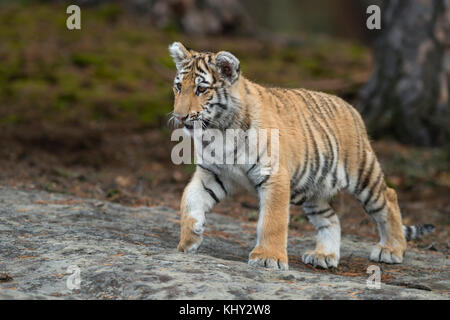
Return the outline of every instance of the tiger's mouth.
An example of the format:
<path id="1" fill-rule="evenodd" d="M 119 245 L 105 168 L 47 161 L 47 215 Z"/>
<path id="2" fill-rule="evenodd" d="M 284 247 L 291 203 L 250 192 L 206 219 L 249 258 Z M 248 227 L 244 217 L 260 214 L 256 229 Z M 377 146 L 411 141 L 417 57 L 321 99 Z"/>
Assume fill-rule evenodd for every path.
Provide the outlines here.
<path id="1" fill-rule="evenodd" d="M 208 119 L 205 119 L 201 120 L 197 120 L 185 121 L 183 124 L 185 128 L 191 130 L 195 128 L 204 129 L 210 128 L 211 124 L 211 123 Z"/>

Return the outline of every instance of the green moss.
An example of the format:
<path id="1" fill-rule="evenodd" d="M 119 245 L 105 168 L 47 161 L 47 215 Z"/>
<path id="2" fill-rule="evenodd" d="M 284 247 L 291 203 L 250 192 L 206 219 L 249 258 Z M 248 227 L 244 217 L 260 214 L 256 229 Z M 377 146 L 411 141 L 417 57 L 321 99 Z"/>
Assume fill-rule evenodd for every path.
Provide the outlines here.
<path id="1" fill-rule="evenodd" d="M 0 118 L 0 125 L 12 125 L 16 124 L 20 122 L 20 116 L 15 114 L 11 114 L 1 117 Z"/>
<path id="2" fill-rule="evenodd" d="M 103 21 L 108 22 L 116 22 L 120 17 L 123 12 L 122 8 L 116 4 L 112 3 L 107 3 L 100 5 L 96 11 L 95 10 L 96 16 L 96 17 Z"/>
<path id="3" fill-rule="evenodd" d="M 91 53 L 75 53 L 72 58 L 72 60 L 73 64 L 79 67 L 98 66 L 103 66 L 105 61 L 104 60 L 100 55 Z"/>
<path id="4" fill-rule="evenodd" d="M 162 56 L 158 58 L 158 62 L 162 65 L 170 69 L 176 70 L 175 69 L 175 65 L 172 58 L 171 59 L 170 55 L 165 55 L 167 56 Z"/>
<path id="5" fill-rule="evenodd" d="M 366 49 L 360 45 L 354 44 L 348 47 L 350 57 L 355 60 L 359 60 L 363 59 L 366 53 Z"/>
<path id="6" fill-rule="evenodd" d="M 323 74 L 324 70 L 323 70 L 322 66 L 318 60 L 313 58 L 307 58 L 309 59 L 305 59 L 301 60 L 300 65 L 304 71 L 305 71 L 311 75 L 315 76 L 319 76 Z"/>

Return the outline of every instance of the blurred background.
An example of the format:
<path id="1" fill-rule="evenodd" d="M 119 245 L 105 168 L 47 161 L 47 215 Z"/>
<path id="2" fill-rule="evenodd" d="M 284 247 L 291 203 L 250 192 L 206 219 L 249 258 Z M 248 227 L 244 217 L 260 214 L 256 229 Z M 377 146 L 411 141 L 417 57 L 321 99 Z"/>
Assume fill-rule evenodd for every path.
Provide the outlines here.
<path id="1" fill-rule="evenodd" d="M 448 234 L 450 222 L 450 112 L 449 99 L 450 77 L 450 8 L 447 0 L 370 1 L 360 0 L 320 0 L 308 1 L 286 0 L 221 0 L 35 1 L 0 1 L 0 186 L 5 187 L 30 188 L 119 202 L 126 205 L 164 205 L 177 209 L 183 189 L 196 167 L 187 165 L 176 166 L 169 160 L 172 144 L 166 120 L 173 104 L 172 87 L 175 68 L 166 48 L 172 41 L 179 41 L 196 50 L 231 51 L 241 60 L 241 70 L 248 78 L 261 84 L 289 87 L 301 87 L 337 94 L 357 107 L 363 116 L 387 177 L 387 183 L 398 191 L 405 224 L 433 223 L 438 226 L 437 232 L 425 240 L 412 244 L 448 253 Z M 364 214 L 359 204 L 341 194 L 334 203 L 341 214 L 343 231 L 376 238 L 375 226 Z M 218 205 L 215 211 L 245 220 L 257 221 L 258 202 L 245 192 Z M 292 208 L 291 231 L 301 233 L 313 230 L 300 208 Z M 366 28 L 367 8 L 371 3 L 381 6 L 381 31 Z M 66 8 L 71 3 L 81 7 L 81 30 L 68 30 Z"/>

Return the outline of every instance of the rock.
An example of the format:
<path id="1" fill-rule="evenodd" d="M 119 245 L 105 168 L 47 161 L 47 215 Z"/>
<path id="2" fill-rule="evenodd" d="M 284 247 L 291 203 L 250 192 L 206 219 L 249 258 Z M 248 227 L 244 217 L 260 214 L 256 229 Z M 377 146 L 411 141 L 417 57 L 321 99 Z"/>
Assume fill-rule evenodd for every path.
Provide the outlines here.
<path id="1" fill-rule="evenodd" d="M 449 299 L 450 276 L 448 259 L 442 253 L 412 249 L 406 252 L 404 264 L 396 266 L 377 264 L 381 270 L 381 289 L 369 289 L 366 284 L 369 275 L 366 271 L 368 266 L 373 264 L 368 259 L 371 244 L 350 235 L 343 235 L 341 265 L 334 271 L 315 269 L 302 263 L 300 258 L 302 253 L 314 246 L 314 234 L 309 234 L 301 238 L 294 234 L 290 234 L 288 247 L 290 270 L 284 272 L 250 267 L 247 263 L 248 255 L 254 244 L 256 226 L 254 222 L 246 223 L 221 215 L 212 213 L 206 216 L 208 224 L 203 244 L 198 254 L 182 254 L 175 251 L 179 235 L 178 212 L 166 207 L 149 207 L 131 208 L 108 202 L 99 207 L 99 201 L 82 199 L 36 191 L 0 189 L 0 274 L 8 274 L 8 281 L 0 281 L 0 299 L 227 299 Z M 76 281 L 78 273 L 80 281 L 78 290 Z"/>

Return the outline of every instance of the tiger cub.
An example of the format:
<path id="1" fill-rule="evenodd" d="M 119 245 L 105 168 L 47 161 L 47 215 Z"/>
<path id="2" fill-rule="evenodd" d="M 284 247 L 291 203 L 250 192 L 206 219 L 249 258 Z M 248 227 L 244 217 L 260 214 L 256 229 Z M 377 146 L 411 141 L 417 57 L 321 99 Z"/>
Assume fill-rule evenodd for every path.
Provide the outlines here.
<path id="1" fill-rule="evenodd" d="M 324 93 L 301 89 L 267 88 L 250 81 L 241 74 L 239 60 L 231 53 L 224 51 L 216 53 L 194 51 L 186 48 L 178 41 L 169 46 L 169 51 L 176 65 L 177 71 L 173 87 L 175 98 L 172 120 L 192 136 L 194 124 L 200 123 L 202 129 L 211 128 L 224 132 L 230 128 L 243 130 L 269 128 L 278 128 L 278 169 L 270 174 L 262 173 L 260 162 L 244 164 L 220 164 L 209 162 L 198 165 L 191 180 L 184 190 L 181 202 L 181 236 L 177 250 L 184 252 L 195 252 L 201 243 L 205 224 L 205 213 L 223 198 L 232 194 L 238 184 L 258 194 L 260 205 L 256 245 L 249 255 L 249 265 L 284 270 L 288 269 L 287 240 L 290 204 L 302 206 L 309 220 L 317 229 L 316 248 L 303 254 L 302 259 L 304 263 L 323 268 L 337 267 L 339 262 L 341 230 L 338 216 L 330 204 L 330 200 L 339 190 L 345 190 L 354 195 L 362 204 L 365 210 L 377 224 L 380 240 L 370 253 L 370 260 L 388 263 L 402 263 L 407 241 L 433 231 L 433 225 L 403 226 L 395 191 L 386 185 L 381 167 L 371 146 L 360 114 L 350 105 L 336 96 Z"/>

